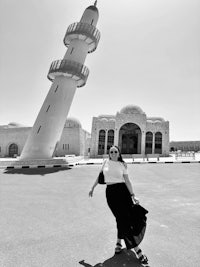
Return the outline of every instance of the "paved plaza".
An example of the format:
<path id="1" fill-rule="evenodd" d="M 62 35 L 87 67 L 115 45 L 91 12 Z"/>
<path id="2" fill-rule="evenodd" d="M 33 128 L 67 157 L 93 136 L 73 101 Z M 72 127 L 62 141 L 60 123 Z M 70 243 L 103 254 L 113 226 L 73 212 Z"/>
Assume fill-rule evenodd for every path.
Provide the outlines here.
<path id="1" fill-rule="evenodd" d="M 83 266 L 92 267 L 137 267 L 141 266 L 138 262 L 133 252 L 124 250 L 120 255 L 114 256 L 114 250 L 116 238 L 115 220 L 106 204 L 105 195 L 105 185 L 99 185 L 95 190 L 93 198 L 88 198 L 88 193 L 99 171 L 100 165 L 79 165 L 69 168 L 17 169 L 4 171 L 0 168 L 0 267 L 79 267 Z M 200 263 L 200 230 L 199 226 L 200 216 L 200 164 L 192 163 L 188 164 L 128 164 L 129 174 L 134 186 L 134 190 L 141 203 L 149 212 L 147 222 L 147 231 L 141 247 L 148 258 L 151 267 L 198 267 Z"/>

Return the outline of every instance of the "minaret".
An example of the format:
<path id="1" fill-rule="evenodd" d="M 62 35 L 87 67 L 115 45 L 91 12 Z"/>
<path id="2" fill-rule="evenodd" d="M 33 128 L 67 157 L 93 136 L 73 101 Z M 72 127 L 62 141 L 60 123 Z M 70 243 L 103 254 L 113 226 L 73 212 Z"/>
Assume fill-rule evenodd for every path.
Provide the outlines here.
<path id="1" fill-rule="evenodd" d="M 89 74 L 89 69 L 84 64 L 87 54 L 93 52 L 97 47 L 100 37 L 100 33 L 96 27 L 99 15 L 97 7 L 96 8 L 97 0 L 94 4 L 86 8 L 81 18 L 80 22 L 77 22 L 70 25 L 67 30 L 64 39 L 64 43 L 67 48 L 66 54 L 65 54 L 63 59 L 52 62 L 47 78 L 53 82 L 35 122 L 21 154 L 20 160 L 33 159 L 50 159 L 52 156 L 58 142 L 59 142 L 70 107 L 77 87 L 81 87 L 85 85 Z"/>

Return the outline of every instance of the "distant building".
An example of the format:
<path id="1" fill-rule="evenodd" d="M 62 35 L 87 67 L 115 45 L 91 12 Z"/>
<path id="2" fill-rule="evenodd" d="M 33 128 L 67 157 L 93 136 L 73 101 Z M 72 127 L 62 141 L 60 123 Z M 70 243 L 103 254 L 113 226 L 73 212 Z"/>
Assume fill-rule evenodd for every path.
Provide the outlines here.
<path id="1" fill-rule="evenodd" d="M 86 131 L 82 129 L 81 123 L 76 119 L 72 118 L 68 118 L 66 122 L 59 143 L 58 143 L 54 153 L 54 156 L 58 156 L 73 155 L 79 156 L 79 155 L 83 156 L 87 156 L 88 154 L 90 144 L 90 140 L 91 134 Z"/>
<path id="2" fill-rule="evenodd" d="M 101 115 L 97 117 L 93 117 L 91 139 L 91 144 L 90 153 L 91 157 L 101 157 L 106 154 L 107 154 L 109 149 L 113 144 L 118 146 L 124 156 L 129 156 L 133 154 L 138 154 L 142 155 L 147 154 L 159 154 L 162 156 L 169 156 L 169 122 L 159 117 L 147 117 L 140 107 L 132 105 L 128 105 L 121 109 L 121 111 L 116 113 L 116 115 Z"/>
<path id="3" fill-rule="evenodd" d="M 196 152 L 200 151 L 200 141 L 174 141 L 170 142 L 170 151 L 179 151 L 177 150 L 186 151 L 192 151 Z"/>
<path id="4" fill-rule="evenodd" d="M 0 126 L 0 157 L 15 157 L 20 155 L 31 129 L 31 127 L 27 127 L 19 124 L 17 123 L 12 122 L 7 125 Z"/>
<path id="5" fill-rule="evenodd" d="M 54 156 L 76 155 L 77 156 L 81 155 L 83 156 L 88 155 L 89 146 L 90 140 L 90 133 L 82 129 L 81 123 L 77 119 L 69 118 L 66 122 L 60 140 L 55 147 Z M 16 157 L 20 155 L 24 146 L 28 136 L 32 128 L 28 127 L 15 123 L 11 123 L 7 125 L 0 126 L 0 157 Z"/>

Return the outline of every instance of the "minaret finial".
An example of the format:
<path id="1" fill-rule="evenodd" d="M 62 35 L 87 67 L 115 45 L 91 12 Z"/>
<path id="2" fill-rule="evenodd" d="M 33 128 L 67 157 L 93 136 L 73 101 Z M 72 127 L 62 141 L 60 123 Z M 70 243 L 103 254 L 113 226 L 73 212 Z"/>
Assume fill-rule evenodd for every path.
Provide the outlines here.
<path id="1" fill-rule="evenodd" d="M 94 4 L 95 7 L 97 4 L 97 0 L 96 0 Z"/>

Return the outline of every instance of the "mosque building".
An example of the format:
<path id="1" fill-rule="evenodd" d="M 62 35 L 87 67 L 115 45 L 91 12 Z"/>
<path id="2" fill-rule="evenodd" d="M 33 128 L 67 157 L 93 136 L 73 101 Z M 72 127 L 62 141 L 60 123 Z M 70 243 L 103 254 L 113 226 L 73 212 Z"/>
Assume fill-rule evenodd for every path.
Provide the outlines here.
<path id="1" fill-rule="evenodd" d="M 68 118 L 65 123 L 60 140 L 57 144 L 53 156 L 56 157 L 62 157 L 66 155 L 84 156 L 88 154 L 88 152 L 90 141 L 90 133 L 82 129 L 81 123 L 77 119 L 73 118 Z M 20 156 L 25 144 L 29 134 L 30 134 L 32 127 L 28 127 L 15 123 L 11 123 L 7 125 L 0 126 L 0 157 L 16 157 Z"/>
<path id="2" fill-rule="evenodd" d="M 132 105 L 128 105 L 121 109 L 121 111 L 116 113 L 116 115 L 102 115 L 93 118 L 92 127 L 91 140 L 91 144 L 90 153 L 91 157 L 100 157 L 108 153 L 109 148 L 114 144 L 120 148 L 122 153 L 126 157 L 130 157 L 130 155 L 137 154 L 142 156 L 146 154 L 158 154 L 161 156 L 169 156 L 169 122 L 159 117 L 148 117 L 145 113 L 140 107 Z"/>
<path id="3" fill-rule="evenodd" d="M 31 127 L 29 127 L 13 122 L 12 122 L 7 125 L 1 125 L 0 128 L 0 157 L 16 157 L 20 155 L 28 136 L 31 130 Z"/>
<path id="4" fill-rule="evenodd" d="M 97 117 L 93 117 L 91 134 L 84 130 L 78 120 L 74 118 L 68 118 L 65 123 L 60 140 L 57 143 L 53 155 L 55 157 L 62 157 L 66 155 L 85 156 L 90 156 L 91 158 L 102 157 L 106 156 L 109 149 L 113 144 L 119 146 L 124 157 L 129 157 L 133 154 L 143 155 L 146 154 L 158 154 L 161 156 L 168 156 L 170 147 L 169 142 L 169 122 L 159 117 L 147 117 L 144 111 L 139 106 L 129 105 L 121 109 L 121 111 L 116 113 L 116 115 L 101 115 Z M 15 123 L 11 123 L 0 127 L 0 157 L 15 157 L 20 156 L 29 134 L 30 134 L 32 128 Z"/>

